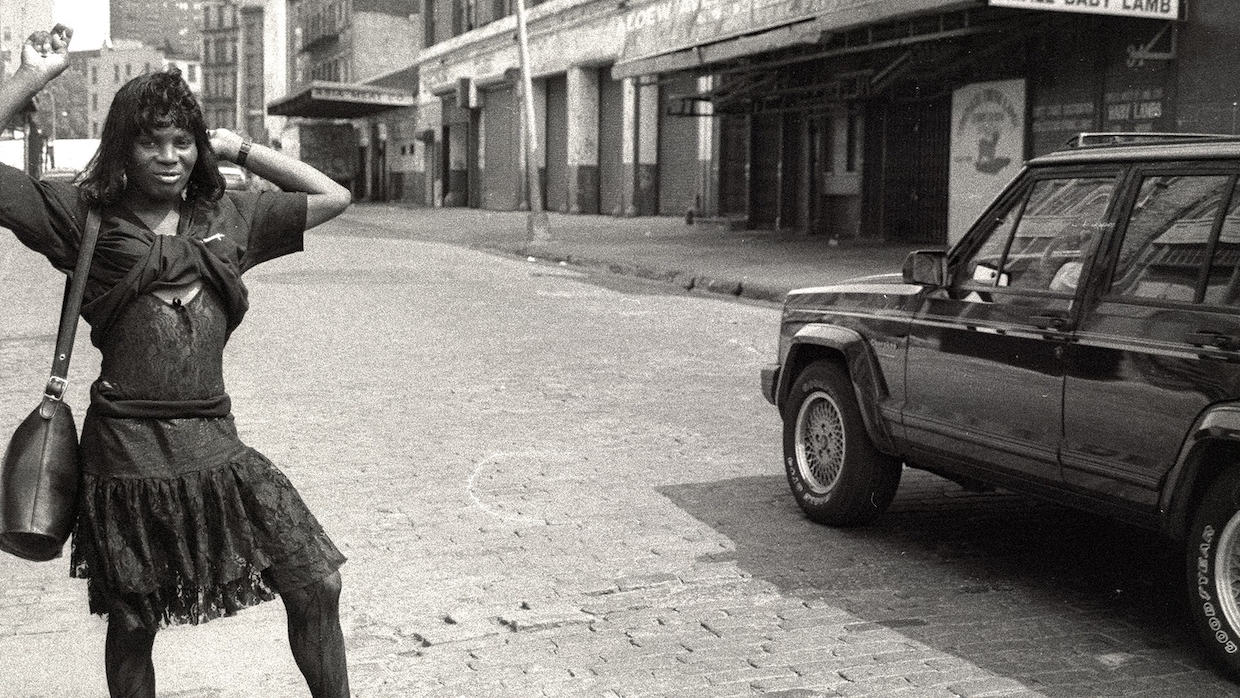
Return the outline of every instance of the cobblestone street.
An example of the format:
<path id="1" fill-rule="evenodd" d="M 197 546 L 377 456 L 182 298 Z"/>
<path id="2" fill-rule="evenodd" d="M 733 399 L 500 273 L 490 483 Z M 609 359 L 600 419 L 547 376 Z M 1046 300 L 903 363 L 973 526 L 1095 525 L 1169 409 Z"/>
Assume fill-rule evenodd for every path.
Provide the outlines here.
<path id="1" fill-rule="evenodd" d="M 813 525 L 799 513 L 782 476 L 779 417 L 758 391 L 758 368 L 775 357 L 778 306 L 442 244 L 369 229 L 362 207 L 308 237 L 307 252 L 261 266 L 248 275 L 252 310 L 230 343 L 226 373 L 242 438 L 280 464 L 345 554 L 343 612 L 355 695 L 364 698 L 424 696 L 877 696 L 952 698 L 1063 696 L 1239 696 L 1240 690 L 1206 666 L 1187 630 L 1177 555 L 1144 531 L 1006 494 L 973 494 L 927 473 L 908 471 L 890 513 L 868 528 L 839 530 Z M 86 614 L 85 583 L 67 578 L 66 561 L 36 564 L 0 557 L 0 698 L 103 697 L 103 620 Z M 307 694 L 288 651 L 282 606 L 273 602 L 209 624 L 164 630 L 155 643 L 160 695 L 179 698 L 293 697 Z M 50 266 L 0 236 L 0 423 L 15 424 L 33 405 L 46 377 L 60 287 Z M 99 356 L 81 331 L 68 398 L 80 420 Z"/>

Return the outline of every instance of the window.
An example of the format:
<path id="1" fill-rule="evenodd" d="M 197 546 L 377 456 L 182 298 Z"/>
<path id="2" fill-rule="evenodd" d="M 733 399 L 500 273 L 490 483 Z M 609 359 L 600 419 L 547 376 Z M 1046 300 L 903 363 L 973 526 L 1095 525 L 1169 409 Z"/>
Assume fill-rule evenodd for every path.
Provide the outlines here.
<path id="1" fill-rule="evenodd" d="M 1143 180 L 1127 226 L 1111 285 L 1111 292 L 1118 295 L 1186 302 L 1196 302 L 1200 276 L 1205 272 L 1208 251 L 1223 198 L 1231 189 L 1231 178 L 1223 175 L 1206 176 L 1151 176 Z"/>
<path id="2" fill-rule="evenodd" d="M 95 93 L 91 93 L 91 109 L 97 111 L 98 109 L 98 95 Z"/>
<path id="3" fill-rule="evenodd" d="M 143 68 L 143 74 L 149 74 L 151 71 L 151 66 L 149 62 L 145 62 Z"/>
<path id="4" fill-rule="evenodd" d="M 189 63 L 187 66 L 188 82 L 195 82 L 197 79 L 197 65 L 193 63 Z"/>
<path id="5" fill-rule="evenodd" d="M 126 78 L 132 77 L 132 64 L 127 63 L 125 66 L 125 74 Z"/>
<path id="6" fill-rule="evenodd" d="M 120 69 L 119 64 L 113 64 L 114 72 L 114 82 L 119 84 L 120 78 Z"/>
<path id="7" fill-rule="evenodd" d="M 98 66 L 91 66 L 90 70 L 91 82 L 93 84 L 98 84 Z"/>
<path id="8" fill-rule="evenodd" d="M 1111 176 L 1037 180 L 1029 189 L 1027 194 L 1016 198 L 1009 207 L 997 220 L 986 238 L 963 266 L 955 284 L 960 290 L 973 292 L 998 288 L 1034 290 L 1071 294 L 1075 292 L 1085 257 L 1098 241 L 1105 226 L 1105 216 L 1115 189 L 1115 179 Z"/>

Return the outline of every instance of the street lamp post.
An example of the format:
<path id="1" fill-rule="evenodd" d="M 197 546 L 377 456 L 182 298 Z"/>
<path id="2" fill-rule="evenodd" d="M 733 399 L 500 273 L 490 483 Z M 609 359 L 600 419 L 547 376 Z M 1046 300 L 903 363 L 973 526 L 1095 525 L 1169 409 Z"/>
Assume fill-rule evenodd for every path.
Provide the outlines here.
<path id="1" fill-rule="evenodd" d="M 47 95 L 50 101 L 51 110 L 50 137 L 45 145 L 46 157 L 49 169 L 55 168 L 55 144 L 57 137 L 57 112 L 55 96 L 54 92 L 48 91 Z"/>
<path id="2" fill-rule="evenodd" d="M 525 118 L 525 165 L 530 212 L 527 229 L 527 242 L 547 241 L 551 237 L 547 215 L 543 208 L 541 190 L 535 153 L 537 147 L 535 112 L 532 91 L 532 84 L 525 0 L 516 0 L 516 11 L 524 112 Z"/>

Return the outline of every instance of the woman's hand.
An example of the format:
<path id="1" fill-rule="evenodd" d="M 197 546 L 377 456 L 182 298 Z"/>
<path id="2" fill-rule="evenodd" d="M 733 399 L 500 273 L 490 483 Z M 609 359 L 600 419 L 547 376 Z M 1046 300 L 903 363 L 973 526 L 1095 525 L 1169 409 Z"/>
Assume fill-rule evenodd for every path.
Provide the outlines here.
<path id="1" fill-rule="evenodd" d="M 68 67 L 69 53 L 69 46 L 73 33 L 73 29 L 62 24 L 56 24 L 51 31 L 35 31 L 26 41 L 22 48 L 21 64 L 19 69 L 44 84 L 48 83 Z"/>
<path id="2" fill-rule="evenodd" d="M 209 141 L 212 149 L 218 157 L 230 162 L 235 162 L 240 148 L 245 139 L 226 128 L 208 130 Z"/>

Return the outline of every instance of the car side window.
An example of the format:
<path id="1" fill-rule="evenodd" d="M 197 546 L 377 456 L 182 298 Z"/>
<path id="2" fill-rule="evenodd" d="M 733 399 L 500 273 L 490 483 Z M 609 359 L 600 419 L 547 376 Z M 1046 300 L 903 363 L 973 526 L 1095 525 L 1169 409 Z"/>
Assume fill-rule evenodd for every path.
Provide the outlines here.
<path id="1" fill-rule="evenodd" d="M 1074 293 L 1084 264 L 1084 258 L 1094 247 L 1105 227 L 1106 215 L 1117 184 L 1115 177 L 1074 177 L 1039 180 L 1002 215 L 987 237 L 963 266 L 954 284 L 964 297 L 979 300 L 993 300 L 988 291 L 1003 288 Z"/>
<path id="2" fill-rule="evenodd" d="M 1234 186 L 1232 177 L 1225 175 L 1158 175 L 1143 179 L 1126 228 L 1111 284 L 1111 293 L 1116 295 L 1191 303 L 1203 301 L 1198 295 L 1202 277 L 1210 266 L 1206 297 L 1226 298 L 1233 269 L 1220 260 L 1217 269 L 1207 263 L 1220 210 Z M 1224 220 L 1229 238 L 1240 242 L 1240 231 L 1232 209 Z M 1229 247 L 1235 255 L 1234 242 L 1220 246 Z"/>
<path id="3" fill-rule="evenodd" d="M 1215 305 L 1240 306 L 1240 181 L 1232 191 L 1228 210 L 1222 222 L 1221 228 L 1213 251 L 1210 269 L 1204 295 L 1203 302 Z"/>

